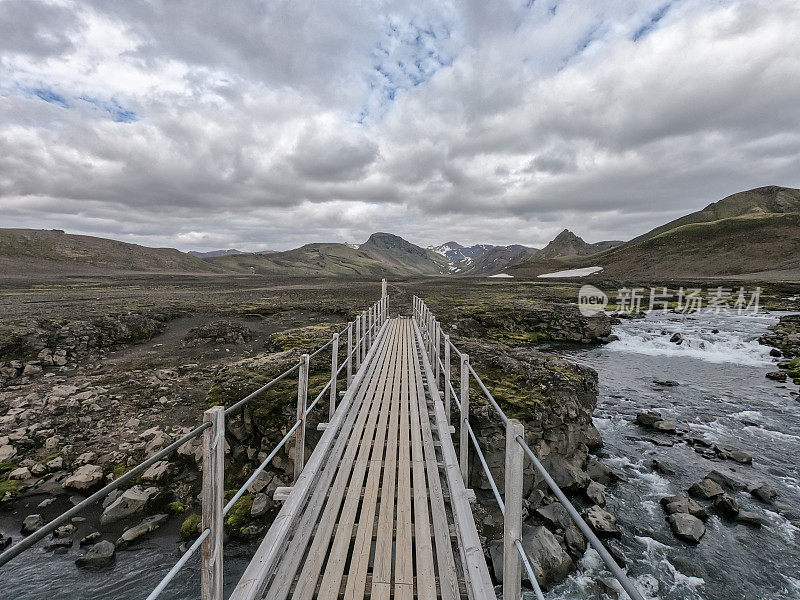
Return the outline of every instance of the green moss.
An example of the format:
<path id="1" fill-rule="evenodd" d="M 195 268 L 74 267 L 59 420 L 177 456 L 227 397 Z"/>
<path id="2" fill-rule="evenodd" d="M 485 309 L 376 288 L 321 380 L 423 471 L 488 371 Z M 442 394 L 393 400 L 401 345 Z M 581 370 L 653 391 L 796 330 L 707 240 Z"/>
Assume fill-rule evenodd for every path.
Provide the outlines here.
<path id="1" fill-rule="evenodd" d="M 11 492 L 12 495 L 15 494 L 19 487 L 19 480 L 8 480 L 6 481 L 0 482 L 0 498 L 2 498 L 7 492 Z"/>
<path id="2" fill-rule="evenodd" d="M 522 375 L 514 373 L 504 373 L 498 370 L 494 370 L 489 373 L 481 373 L 482 380 L 502 409 L 511 417 L 523 417 L 531 411 L 533 407 L 547 402 L 547 398 L 538 387 L 527 381 Z M 479 402 L 486 402 L 480 389 L 475 389 L 476 397 Z"/>
<path id="3" fill-rule="evenodd" d="M 18 467 L 17 463 L 9 461 L 4 462 L 0 462 L 0 475 L 13 470 Z"/>
<path id="4" fill-rule="evenodd" d="M 302 327 L 298 327 L 275 333 L 269 336 L 267 344 L 270 349 L 274 351 L 284 351 L 298 348 L 305 349 L 309 349 L 322 342 L 327 341 L 331 338 L 332 334 L 341 328 L 338 326 L 333 326 L 327 323 L 312 325 Z"/>
<path id="5" fill-rule="evenodd" d="M 550 340 L 551 336 L 547 332 L 533 331 L 520 331 L 496 330 L 489 331 L 488 336 L 491 339 L 512 345 L 539 344 Z"/>
<path id="6" fill-rule="evenodd" d="M 185 506 L 179 502 L 175 501 L 168 504 L 167 509 L 167 513 L 174 515 L 180 514 L 185 512 Z"/>
<path id="7" fill-rule="evenodd" d="M 253 501 L 253 495 L 245 494 L 232 506 L 225 519 L 225 525 L 237 533 L 250 522 L 251 518 L 250 512 L 252 507 Z"/>
<path id="8" fill-rule="evenodd" d="M 201 517 L 199 514 L 193 513 L 186 518 L 183 522 L 180 529 L 181 535 L 185 538 L 189 538 L 197 536 L 199 533 L 198 528 L 201 522 Z"/>

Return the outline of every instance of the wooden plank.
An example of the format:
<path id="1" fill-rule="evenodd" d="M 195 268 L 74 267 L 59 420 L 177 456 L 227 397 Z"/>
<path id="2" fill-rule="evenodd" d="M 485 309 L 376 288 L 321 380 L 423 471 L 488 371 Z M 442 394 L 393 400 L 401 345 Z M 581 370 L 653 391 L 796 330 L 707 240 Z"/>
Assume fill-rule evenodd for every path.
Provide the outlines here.
<path id="1" fill-rule="evenodd" d="M 393 391 L 393 398 L 388 433 L 387 433 L 380 506 L 374 557 L 371 596 L 372 600 L 385 600 L 391 597 L 392 571 L 392 553 L 395 524 L 395 503 L 399 417 L 400 407 L 400 393 L 401 387 L 399 384 Z"/>
<path id="2" fill-rule="evenodd" d="M 361 494 L 362 504 L 344 596 L 345 600 L 357 600 L 363 598 L 365 593 L 375 522 L 375 517 L 379 492 L 380 476 L 384 465 L 383 456 L 386 445 L 387 428 L 390 415 L 394 406 L 395 396 L 399 399 L 400 362 L 395 360 L 392 379 L 387 384 L 384 390 L 381 416 L 372 450 L 367 482 Z"/>
<path id="3" fill-rule="evenodd" d="M 411 532 L 412 528 L 411 501 L 410 489 L 411 485 L 411 467 L 409 419 L 410 415 L 409 373 L 407 356 L 404 352 L 402 359 L 401 398 L 399 429 L 398 454 L 396 532 L 395 551 L 394 598 L 406 598 L 413 594 L 413 552 Z"/>
<path id="4" fill-rule="evenodd" d="M 427 474 L 436 551 L 440 593 L 442 600 L 454 600 L 460 596 L 458 579 L 453 552 L 450 529 L 444 502 L 444 496 L 440 478 L 438 463 L 427 407 L 418 352 L 414 351 L 413 358 L 419 411 L 425 463 Z"/>
<path id="5" fill-rule="evenodd" d="M 409 342 L 407 349 L 408 356 L 407 360 L 409 373 L 409 397 L 413 482 L 414 507 L 415 559 L 417 581 L 416 588 L 416 597 L 420 600 L 433 600 L 437 597 L 431 533 L 430 515 L 428 505 L 429 490 L 426 481 L 426 468 L 423 451 L 419 404 L 420 391 L 424 397 L 424 390 L 420 390 L 417 384 L 418 369 L 413 357 L 414 347 L 410 327 L 407 327 L 407 338 Z M 427 419 L 427 410 L 424 415 Z"/>
<path id="6" fill-rule="evenodd" d="M 437 397 L 431 397 L 435 410 L 437 428 L 440 434 L 441 448 L 450 495 L 450 502 L 459 538 L 459 549 L 471 600 L 492 600 L 496 598 L 469 502 L 451 437 L 442 433 L 447 431 L 447 420 L 441 400 Z M 428 381 L 433 381 L 433 373 L 425 355 L 422 355 L 422 368 Z M 418 344 L 423 345 L 422 335 L 418 327 L 414 327 Z"/>
<path id="7" fill-rule="evenodd" d="M 346 562 L 349 557 L 348 552 L 360 502 L 367 467 L 373 465 L 369 460 L 371 451 L 379 452 L 378 461 L 382 458 L 386 425 L 391 397 L 391 392 L 396 370 L 398 350 L 403 346 L 402 330 L 394 334 L 397 338 L 391 353 L 389 364 L 385 366 L 381 381 L 376 390 L 369 421 L 362 440 L 340 516 L 329 554 L 318 597 L 319 600 L 334 600 L 338 595 Z M 376 426 L 379 414 L 379 422 Z"/>
<path id="8" fill-rule="evenodd" d="M 379 353 L 364 364 L 364 370 L 359 370 L 338 409 L 333 421 L 315 450 L 301 478 L 308 477 L 307 473 L 316 461 L 326 460 L 308 503 L 304 506 L 298 502 L 295 488 L 277 518 L 280 518 L 287 506 L 295 505 L 297 511 L 303 511 L 292 540 L 282 554 L 273 583 L 269 589 L 270 598 L 285 599 L 308 542 L 312 530 L 321 509 L 331 482 L 338 469 L 339 460 L 355 424 L 357 418 L 361 413 L 360 408 L 388 353 L 390 338 L 387 327 Z M 261 572 L 253 570 L 262 590 L 267 585 L 273 567 L 262 566 Z M 329 453 L 320 454 L 320 449 L 327 436 L 333 439 L 335 434 L 335 442 L 328 449 Z M 275 527 L 274 523 L 256 554 L 255 561 Z M 239 593 L 245 594 L 248 590 L 242 588 L 241 580 L 232 597 Z M 249 599 L 263 596 L 263 591 L 255 595 L 241 597 Z M 245 572 L 246 576 L 253 566 L 252 562 Z M 338 422 L 345 418 L 340 428 Z"/>
<path id="9" fill-rule="evenodd" d="M 293 596 L 296 600 L 308 600 L 312 598 L 323 563 L 328 556 L 330 540 L 347 483 L 350 478 L 355 456 L 361 444 L 363 429 L 367 419 L 372 415 L 375 402 L 375 390 L 385 379 L 387 372 L 387 365 L 390 364 L 394 346 L 397 342 L 397 326 L 393 325 L 389 340 L 389 350 L 386 355 L 386 360 L 382 363 L 378 379 L 375 385 L 371 384 L 360 410 L 358 425 L 351 436 L 346 450 L 339 465 L 334 482 L 330 489 L 324 510 L 318 521 L 317 529 L 299 576 L 298 585 Z"/>

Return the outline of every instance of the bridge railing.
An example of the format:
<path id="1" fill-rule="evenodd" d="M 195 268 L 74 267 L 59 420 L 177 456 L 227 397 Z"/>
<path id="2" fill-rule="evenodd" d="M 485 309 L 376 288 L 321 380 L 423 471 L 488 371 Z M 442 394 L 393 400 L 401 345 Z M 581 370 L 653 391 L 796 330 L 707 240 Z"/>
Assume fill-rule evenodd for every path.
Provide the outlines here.
<path id="1" fill-rule="evenodd" d="M 338 380 L 344 371 L 346 388 L 350 387 L 354 371 L 359 369 L 375 339 L 377 332 L 388 318 L 389 302 L 386 280 L 382 279 L 381 298 L 371 305 L 328 341 L 309 354 L 303 354 L 297 363 L 258 389 L 228 407 L 216 406 L 205 411 L 202 424 L 88 497 L 0 554 L 0 568 L 30 548 L 75 516 L 107 497 L 110 493 L 124 486 L 155 463 L 167 457 L 202 434 L 203 447 L 201 502 L 202 516 L 199 536 L 146 598 L 156 600 L 199 548 L 202 554 L 201 575 L 201 600 L 222 600 L 223 534 L 224 518 L 251 485 L 293 436 L 295 440 L 294 479 L 298 478 L 304 465 L 305 432 L 307 417 L 325 395 L 329 394 L 329 419 L 333 418 L 338 396 Z M 224 467 L 225 419 L 274 386 L 294 373 L 298 374 L 296 419 L 286 434 L 227 503 L 224 502 Z M 308 401 L 308 379 L 311 359 L 331 348 L 331 377 L 309 406 Z M 339 350 L 340 340 L 346 334 L 347 352 L 340 363 Z"/>
<path id="2" fill-rule="evenodd" d="M 472 446 L 486 476 L 504 520 L 503 579 L 503 598 L 518 600 L 521 596 L 521 574 L 524 566 L 537 599 L 544 600 L 541 589 L 522 543 L 523 460 L 528 459 L 589 542 L 624 590 L 632 600 L 644 600 L 640 592 L 611 556 L 605 547 L 552 478 L 525 441 L 523 423 L 506 415 L 471 364 L 468 354 L 459 350 L 442 330 L 441 324 L 426 304 L 420 297 L 414 296 L 413 301 L 414 318 L 422 334 L 426 356 L 434 378 L 434 387 L 443 399 L 446 417 L 451 421 L 451 404 L 454 403 L 459 413 L 459 464 L 465 486 L 469 487 L 469 447 Z M 499 490 L 469 420 L 469 398 L 471 377 L 475 382 L 506 429 L 504 495 Z M 451 371 L 453 353 L 457 357 L 460 368 L 458 391 L 453 385 Z"/>

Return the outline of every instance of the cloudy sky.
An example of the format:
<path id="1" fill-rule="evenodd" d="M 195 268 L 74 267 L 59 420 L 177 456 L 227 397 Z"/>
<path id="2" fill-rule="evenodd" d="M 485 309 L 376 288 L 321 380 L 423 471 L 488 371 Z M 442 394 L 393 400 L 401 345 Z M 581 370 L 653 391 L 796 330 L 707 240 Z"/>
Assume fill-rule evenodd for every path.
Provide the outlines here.
<path id="1" fill-rule="evenodd" d="M 769 184 L 800 187 L 800 8 L 798 0 L 483 0 L 442 2 L 282 1 L 0 0 L 0 226 L 52 228 L 180 249 L 285 249 L 311 241 L 362 241 L 374 230 L 392 231 L 422 245 L 442 241 L 544 244 L 565 226 L 589 240 L 626 239 L 736 191 Z"/>

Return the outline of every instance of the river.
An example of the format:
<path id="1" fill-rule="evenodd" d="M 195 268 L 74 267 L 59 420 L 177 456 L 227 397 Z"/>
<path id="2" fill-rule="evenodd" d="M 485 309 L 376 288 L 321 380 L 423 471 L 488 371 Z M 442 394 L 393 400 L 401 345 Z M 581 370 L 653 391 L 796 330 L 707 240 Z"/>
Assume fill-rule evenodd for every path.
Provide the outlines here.
<path id="1" fill-rule="evenodd" d="M 658 312 L 638 320 L 625 320 L 613 329 L 619 340 L 604 346 L 560 352 L 573 360 L 595 368 L 599 374 L 600 394 L 594 420 L 605 442 L 600 457 L 608 465 L 625 474 L 627 479 L 608 488 L 608 504 L 623 532 L 622 545 L 631 564 L 630 571 L 647 597 L 675 600 L 800 599 L 800 405 L 795 384 L 780 384 L 765 378 L 765 372 L 777 370 L 768 348 L 758 344 L 757 339 L 778 316 L 723 314 L 678 315 Z M 683 492 L 713 469 L 725 472 L 751 487 L 765 481 L 781 494 L 773 505 L 765 505 L 745 492 L 731 493 L 745 510 L 756 512 L 768 522 L 760 529 L 733 523 L 711 514 L 705 536 L 696 547 L 674 539 L 659 503 L 661 497 Z M 753 465 L 706 459 L 678 439 L 672 447 L 657 445 L 643 437 L 667 442 L 671 436 L 645 431 L 633 422 L 637 411 L 653 410 L 689 429 L 690 435 L 745 451 L 753 457 Z M 583 557 L 579 572 L 549 594 L 547 598 L 572 599 L 594 597 L 595 578 L 602 572 L 600 558 L 592 549 Z M 650 466 L 655 458 L 675 474 L 657 473 Z M 669 341 L 674 332 L 680 332 L 684 341 L 679 345 Z M 654 381 L 677 381 L 677 386 L 666 387 Z"/>

